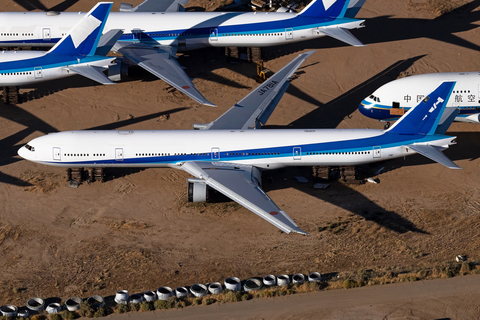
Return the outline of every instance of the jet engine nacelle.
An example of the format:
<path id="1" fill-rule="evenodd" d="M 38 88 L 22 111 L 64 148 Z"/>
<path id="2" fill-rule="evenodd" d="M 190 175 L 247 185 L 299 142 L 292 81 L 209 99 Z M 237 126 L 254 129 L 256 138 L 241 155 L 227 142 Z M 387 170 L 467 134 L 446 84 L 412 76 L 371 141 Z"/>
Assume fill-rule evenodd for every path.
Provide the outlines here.
<path id="1" fill-rule="evenodd" d="M 120 81 L 128 76 L 128 68 L 129 64 L 124 61 L 120 58 L 117 58 L 114 64 L 108 67 L 108 78 L 112 81 L 116 82 Z"/>
<path id="2" fill-rule="evenodd" d="M 480 124 L 480 113 L 475 113 L 477 114 L 473 114 L 466 117 L 458 117 L 458 115 L 455 119 L 455 121 L 462 122 L 473 123 Z"/>
<path id="3" fill-rule="evenodd" d="M 208 200 L 208 194 L 209 188 L 203 179 L 190 178 L 188 179 L 187 180 L 187 192 L 188 202 L 207 202 Z"/>

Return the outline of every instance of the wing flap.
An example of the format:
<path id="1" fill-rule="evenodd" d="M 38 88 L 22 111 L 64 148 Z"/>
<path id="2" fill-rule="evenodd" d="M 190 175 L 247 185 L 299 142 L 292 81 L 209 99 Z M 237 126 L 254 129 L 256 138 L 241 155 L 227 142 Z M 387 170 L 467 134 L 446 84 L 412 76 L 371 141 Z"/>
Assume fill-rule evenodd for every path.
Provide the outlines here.
<path id="1" fill-rule="evenodd" d="M 105 85 L 116 84 L 110 80 L 103 72 L 103 68 L 96 67 L 87 65 L 71 65 L 73 66 L 68 66 L 68 68 L 67 69 L 85 77 Z"/>
<path id="2" fill-rule="evenodd" d="M 142 45 L 132 44 L 115 49 L 127 58 L 174 87 L 196 101 L 204 105 L 215 106 L 215 105 L 206 99 L 195 87 L 191 80 L 184 71 L 177 61 L 171 57 L 172 52 L 168 52 L 164 50 Z"/>
<path id="3" fill-rule="evenodd" d="M 248 166 L 236 167 L 227 164 L 223 165 L 209 163 L 187 162 L 182 165 L 182 169 L 196 177 L 204 180 L 207 185 L 218 191 L 261 217 L 286 233 L 294 232 L 306 235 L 309 234 L 299 228 L 288 215 L 277 206 L 259 186 L 252 177 L 252 167 Z"/>
<path id="4" fill-rule="evenodd" d="M 221 116 L 203 128 L 212 130 L 225 129 L 252 129 L 259 128 L 261 124 L 265 124 L 279 102 L 289 85 L 288 80 L 303 62 L 307 58 L 315 51 L 310 51 L 300 55 L 241 100 Z"/>
<path id="5" fill-rule="evenodd" d="M 359 46 L 365 46 L 362 42 L 355 37 L 349 30 L 339 27 L 321 27 L 317 28 L 323 33 L 331 37 L 348 44 L 354 46 L 358 47 Z"/>
<path id="6" fill-rule="evenodd" d="M 426 157 L 447 167 L 451 169 L 463 169 L 454 163 L 446 156 L 439 150 L 435 147 L 430 145 L 407 145 L 406 147 L 410 148 L 420 154 Z"/>

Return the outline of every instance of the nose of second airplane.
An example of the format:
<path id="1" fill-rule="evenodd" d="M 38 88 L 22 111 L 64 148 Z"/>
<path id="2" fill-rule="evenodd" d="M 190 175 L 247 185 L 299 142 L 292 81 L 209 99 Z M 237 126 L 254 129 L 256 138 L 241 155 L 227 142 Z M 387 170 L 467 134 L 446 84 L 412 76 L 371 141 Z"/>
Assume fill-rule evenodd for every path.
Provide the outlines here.
<path id="1" fill-rule="evenodd" d="M 373 109 L 373 104 L 365 100 L 364 100 L 360 103 L 358 108 L 361 114 L 368 117 L 372 117 Z"/>
<path id="2" fill-rule="evenodd" d="M 18 155 L 24 159 L 28 160 L 28 155 L 27 157 L 28 151 L 25 147 L 26 146 L 22 146 L 17 152 Z"/>

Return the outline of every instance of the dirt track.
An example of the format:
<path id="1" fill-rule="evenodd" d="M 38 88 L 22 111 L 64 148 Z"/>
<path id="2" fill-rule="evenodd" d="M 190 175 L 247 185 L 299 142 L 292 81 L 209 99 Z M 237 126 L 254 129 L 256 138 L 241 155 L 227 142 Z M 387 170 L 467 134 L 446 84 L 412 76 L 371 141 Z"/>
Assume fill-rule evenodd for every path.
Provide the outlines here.
<path id="1" fill-rule="evenodd" d="M 335 182 L 325 191 L 313 189 L 309 168 L 294 168 L 264 173 L 265 189 L 271 198 L 312 236 L 285 235 L 244 208 L 230 202 L 190 206 L 185 199 L 187 173 L 171 170 L 114 170 L 105 184 L 95 183 L 75 189 L 66 187 L 64 170 L 21 161 L 16 154 L 19 147 L 33 138 L 50 132 L 78 129 L 189 129 L 192 123 L 209 123 L 255 87 L 253 64 L 227 62 L 220 50 L 211 49 L 188 53 L 178 58 L 197 87 L 218 109 L 199 106 L 185 96 L 167 93 L 163 82 L 141 70 L 133 71 L 128 80 L 114 86 L 100 86 L 79 77 L 44 84 L 34 92 L 38 98 L 15 106 L 0 105 L 0 258 L 0 296 L 3 303 L 22 305 L 32 296 L 68 298 L 72 296 L 109 295 L 120 289 L 139 292 L 165 285 L 173 287 L 200 282 L 218 281 L 233 275 L 243 278 L 272 274 L 318 271 L 324 273 L 376 268 L 415 268 L 452 260 L 456 254 L 466 255 L 472 260 L 479 260 L 479 186 L 480 125 L 454 124 L 448 133 L 457 136 L 459 144 L 444 152 L 464 170 L 450 170 L 419 156 L 387 162 L 376 167 L 385 166 L 378 185 L 347 186 Z M 418 73 L 479 70 L 478 0 L 441 17 L 436 17 L 436 9 L 428 6 L 414 6 L 408 1 L 368 0 L 358 17 L 367 18 L 367 27 L 353 33 L 368 46 L 363 48 L 347 47 L 332 39 L 321 39 L 279 49 L 286 55 L 266 62 L 269 69 L 277 71 L 296 55 L 293 51 L 317 50 L 301 69 L 302 73 L 292 84 L 270 119 L 267 127 L 319 128 L 381 128 L 381 124 L 360 115 L 356 109 L 359 102 L 381 85 L 398 77 L 401 72 Z M 75 3 L 69 11 L 89 10 L 96 1 L 88 0 Z M 294 175 L 304 175 L 311 180 L 306 185 L 296 182 Z M 317 231 L 333 223 L 340 223 L 341 229 Z M 23 10 L 11 1 L 2 10 Z M 211 1 L 207 8 L 211 11 L 217 2 Z"/>

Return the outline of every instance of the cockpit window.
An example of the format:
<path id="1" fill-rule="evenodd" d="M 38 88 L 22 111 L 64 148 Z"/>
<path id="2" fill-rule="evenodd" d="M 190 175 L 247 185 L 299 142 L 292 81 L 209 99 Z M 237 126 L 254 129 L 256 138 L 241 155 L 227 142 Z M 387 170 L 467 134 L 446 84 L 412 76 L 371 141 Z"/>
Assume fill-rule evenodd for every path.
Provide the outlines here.
<path id="1" fill-rule="evenodd" d="M 28 144 L 26 144 L 25 147 L 27 149 L 30 151 L 34 152 L 35 150 L 36 149 Z"/>

